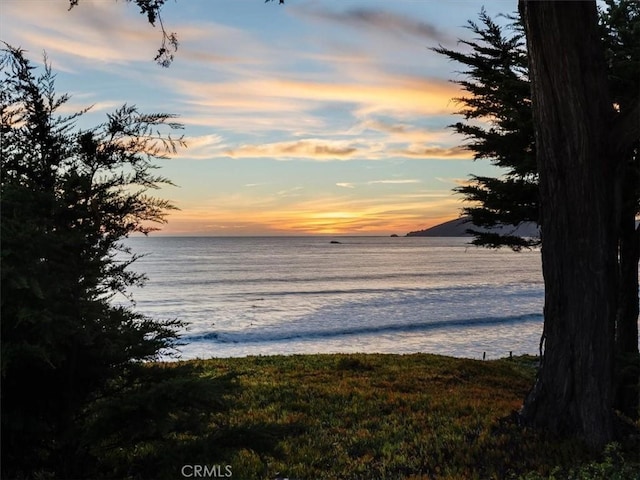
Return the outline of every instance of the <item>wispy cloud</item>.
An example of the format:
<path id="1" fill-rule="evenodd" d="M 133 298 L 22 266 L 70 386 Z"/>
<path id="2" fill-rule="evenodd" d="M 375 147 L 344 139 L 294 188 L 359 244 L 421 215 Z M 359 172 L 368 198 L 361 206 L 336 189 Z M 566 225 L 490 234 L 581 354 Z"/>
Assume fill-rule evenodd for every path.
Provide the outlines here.
<path id="1" fill-rule="evenodd" d="M 352 189 L 358 186 L 367 185 L 402 185 L 417 184 L 422 183 L 422 180 L 416 179 L 387 179 L 383 180 L 373 180 L 365 182 L 342 182 L 336 183 L 336 186 L 344 188 L 348 188 Z"/>
<path id="2" fill-rule="evenodd" d="M 419 146 L 412 146 L 402 149 L 391 148 L 386 143 L 378 141 L 374 142 L 341 140 L 304 139 L 299 141 L 258 144 L 245 144 L 234 148 L 219 150 L 210 156 L 227 156 L 233 158 L 269 158 L 280 160 L 303 159 L 321 161 L 344 160 L 382 160 L 394 157 L 417 159 L 441 159 L 464 160 L 473 158 L 466 149 L 459 147 Z M 368 184 L 388 184 L 417 183 L 419 180 L 380 180 L 371 182 Z M 188 152 L 187 156 L 194 156 Z"/>
<path id="3" fill-rule="evenodd" d="M 263 157 L 280 158 L 341 159 L 366 158 L 374 160 L 394 155 L 411 158 L 446 157 L 461 157 L 460 152 L 436 145 L 452 141 L 450 133 L 445 131 L 429 131 L 399 122 L 393 123 L 376 120 L 377 115 L 405 118 L 416 118 L 448 113 L 449 99 L 457 93 L 456 87 L 446 82 L 417 77 L 380 75 L 379 83 L 368 84 L 324 82 L 320 80 L 263 78 L 242 80 L 234 82 L 204 82 L 189 80 L 179 80 L 172 82 L 185 100 L 187 111 L 181 120 L 188 125 L 205 125 L 219 130 L 246 136 L 250 132 L 257 136 L 262 132 L 297 139 L 272 142 L 247 143 L 228 148 L 223 154 L 236 158 Z M 345 129 L 335 122 L 329 104 L 351 112 L 352 125 Z M 309 137 L 322 132 L 324 139 Z M 344 115 L 340 122 L 345 123 Z"/>
<path id="4" fill-rule="evenodd" d="M 367 184 L 371 185 L 378 184 L 389 184 L 393 185 L 395 184 L 399 185 L 406 184 L 410 184 L 421 183 L 421 180 L 415 179 L 389 179 L 387 180 L 376 180 L 367 182 Z"/>
<path id="5" fill-rule="evenodd" d="M 68 11 L 68 2 L 37 2 L 29 2 L 27 9 L 24 2 L 3 2 L 3 15 L 9 15 L 13 22 L 3 22 L 3 33 L 25 48 L 40 51 L 45 48 L 48 54 L 54 61 L 57 70 L 73 70 L 78 60 L 90 61 L 93 66 L 109 63 L 124 64 L 136 61 L 148 62 L 150 52 L 154 52 L 160 37 L 158 30 L 148 25 L 143 25 L 127 16 L 128 9 L 123 6 L 115 7 L 109 2 L 95 2 L 87 1 Z M 114 24 L 119 26 L 116 32 L 113 28 Z M 73 23 L 73 28 L 69 28 L 69 23 Z"/>
<path id="6" fill-rule="evenodd" d="M 298 186 L 286 189 L 276 192 L 276 196 L 280 198 L 299 197 L 302 195 L 301 191 L 304 190 L 304 187 Z"/>
<path id="7" fill-rule="evenodd" d="M 223 154 L 233 158 L 247 158 L 266 157 L 278 159 L 288 159 L 297 158 L 323 160 L 343 159 L 347 159 L 353 156 L 358 152 L 358 148 L 349 142 L 337 141 L 331 141 L 316 139 L 307 139 L 303 140 L 290 142 L 280 142 L 255 145 L 242 145 L 236 148 L 225 150 Z"/>
<path id="8" fill-rule="evenodd" d="M 467 186 L 472 184 L 472 182 L 470 178 L 448 178 L 436 177 L 434 178 L 440 182 L 450 185 L 463 186 Z"/>
<path id="9" fill-rule="evenodd" d="M 191 80 L 172 80 L 173 85 L 190 104 L 222 109 L 240 110 L 250 113 L 287 111 L 294 112 L 314 109 L 325 103 L 333 102 L 352 105 L 357 112 L 366 113 L 382 112 L 405 116 L 409 114 L 419 115 L 450 114 L 449 106 L 451 98 L 459 94 L 458 86 L 439 80 L 416 76 L 387 74 L 379 77 L 370 83 L 325 81 L 294 78 L 275 78 L 247 79 L 230 82 L 203 82 Z"/>
<path id="10" fill-rule="evenodd" d="M 424 145 L 412 145 L 407 148 L 395 150 L 391 153 L 403 157 L 422 159 L 437 158 L 462 159 L 472 159 L 472 154 L 466 148 L 458 146 L 454 147 L 422 146 Z"/>
<path id="11" fill-rule="evenodd" d="M 298 9 L 299 14 L 322 20 L 334 22 L 355 28 L 372 30 L 377 33 L 384 32 L 390 35 L 401 37 L 409 35 L 419 37 L 430 41 L 445 42 L 450 40 L 449 36 L 440 30 L 436 25 L 431 23 L 388 11 L 365 8 L 354 8 L 343 11 L 336 11 L 315 6 Z"/>
<path id="12" fill-rule="evenodd" d="M 179 158 L 187 158 L 201 160 L 219 157 L 221 150 L 227 146 L 223 143 L 223 137 L 216 134 L 207 134 L 209 135 L 195 136 L 187 136 L 183 139 L 187 147 L 186 149 L 180 149 L 177 154 L 172 156 Z"/>
<path id="13" fill-rule="evenodd" d="M 353 133 L 360 133 L 368 131 L 385 135 L 387 143 L 406 143 L 408 142 L 412 144 L 443 143 L 451 142 L 452 138 L 452 134 L 448 131 L 442 128 L 434 129 L 424 129 L 407 123 L 397 122 L 392 123 L 383 121 L 373 117 L 364 120 L 352 128 Z"/>

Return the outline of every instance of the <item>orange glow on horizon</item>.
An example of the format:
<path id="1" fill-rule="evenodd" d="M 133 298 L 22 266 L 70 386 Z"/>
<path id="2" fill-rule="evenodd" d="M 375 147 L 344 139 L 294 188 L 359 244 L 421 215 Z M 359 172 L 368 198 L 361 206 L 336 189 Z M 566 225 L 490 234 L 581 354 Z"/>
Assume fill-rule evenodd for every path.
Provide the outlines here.
<path id="1" fill-rule="evenodd" d="M 459 215 L 449 213 L 452 209 L 446 209 L 424 208 L 422 212 L 378 210 L 374 209 L 357 211 L 324 211 L 311 212 L 307 211 L 263 212 L 250 215 L 231 215 L 222 213 L 217 215 L 207 215 L 202 212 L 177 212 L 170 215 L 167 223 L 154 235 L 179 236 L 293 236 L 316 235 L 336 235 L 345 236 L 354 235 L 387 236 L 393 234 L 402 236 L 411 231 L 422 230 L 453 219 Z"/>

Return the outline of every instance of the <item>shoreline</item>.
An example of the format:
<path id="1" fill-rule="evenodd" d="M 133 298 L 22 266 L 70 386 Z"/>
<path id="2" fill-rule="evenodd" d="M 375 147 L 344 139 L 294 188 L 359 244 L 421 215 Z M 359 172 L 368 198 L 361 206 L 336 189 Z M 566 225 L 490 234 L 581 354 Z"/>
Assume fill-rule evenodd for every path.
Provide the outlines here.
<path id="1" fill-rule="evenodd" d="M 520 358 L 531 358 L 539 359 L 538 355 L 530 353 L 520 353 L 516 354 L 512 351 L 507 352 L 505 356 L 490 356 L 485 353 L 475 357 L 448 355 L 443 353 L 422 351 L 408 352 L 373 352 L 351 351 L 336 351 L 334 352 L 303 352 L 256 354 L 249 353 L 244 355 L 224 356 L 199 356 L 184 358 L 172 358 L 168 356 L 156 361 L 157 363 L 189 362 L 194 361 L 198 362 L 231 360 L 240 359 L 271 358 L 275 359 L 279 358 L 302 357 L 332 357 L 355 356 L 383 356 L 396 357 L 419 356 L 431 356 L 459 360 L 484 361 L 489 361 L 512 360 Z"/>

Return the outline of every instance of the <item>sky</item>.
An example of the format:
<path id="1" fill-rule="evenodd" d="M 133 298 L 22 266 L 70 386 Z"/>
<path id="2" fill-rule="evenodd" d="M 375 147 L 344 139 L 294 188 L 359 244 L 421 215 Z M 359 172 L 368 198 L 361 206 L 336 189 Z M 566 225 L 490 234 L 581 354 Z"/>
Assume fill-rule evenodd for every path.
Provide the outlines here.
<path id="1" fill-rule="evenodd" d="M 153 60 L 161 41 L 160 29 L 150 26 L 134 4 L 111 0 L 83 0 L 69 12 L 67 0 L 0 0 L 0 40 L 24 49 L 32 62 L 42 64 L 44 51 L 56 75 L 57 92 L 72 95 L 65 108 L 70 112 L 94 105 L 82 121 L 94 126 L 105 119 L 106 114 L 127 103 L 144 112 L 177 114 L 187 146 L 168 159 L 158 161 L 159 172 L 177 184 L 153 193 L 172 202 L 180 209 L 171 213 L 159 234 L 229 236 L 266 235 L 402 235 L 458 217 L 465 204 L 451 189 L 467 182 L 470 175 L 497 175 L 501 173 L 487 161 L 473 161 L 461 138 L 446 127 L 461 119 L 454 98 L 464 94 L 452 80 L 463 80 L 462 67 L 429 49 L 439 45 L 463 50 L 457 39 L 473 39 L 465 27 L 468 20 L 477 20 L 482 5 L 492 17 L 516 11 L 516 1 L 408 0 L 287 0 L 285 5 L 261 0 L 168 0 L 161 14 L 166 30 L 177 33 L 180 45 L 172 66 L 162 69 Z"/>

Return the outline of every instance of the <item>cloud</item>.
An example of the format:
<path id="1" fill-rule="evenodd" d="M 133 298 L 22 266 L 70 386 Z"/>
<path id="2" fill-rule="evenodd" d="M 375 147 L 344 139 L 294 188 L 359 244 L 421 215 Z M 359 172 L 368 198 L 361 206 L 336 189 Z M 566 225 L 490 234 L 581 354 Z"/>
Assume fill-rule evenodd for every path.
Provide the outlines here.
<path id="1" fill-rule="evenodd" d="M 413 144 L 430 143 L 440 143 L 450 141 L 452 137 L 451 132 L 441 128 L 434 130 L 425 129 L 406 123 L 391 123 L 374 118 L 367 118 L 354 127 L 351 131 L 359 133 L 370 131 L 385 134 L 387 143 L 405 143 L 409 142 Z"/>
<path id="2" fill-rule="evenodd" d="M 300 80 L 284 80 L 273 82 L 269 91 L 273 94 L 287 97 L 329 102 L 338 102 L 359 105 L 359 112 L 391 112 L 405 115 L 409 112 L 415 114 L 436 114 L 449 113 L 448 105 L 452 97 L 459 93 L 458 86 L 439 80 L 422 77 L 398 74 L 380 74 L 377 78 L 369 79 L 369 83 L 364 81 L 347 83 L 341 82 L 316 82 Z"/>
<path id="3" fill-rule="evenodd" d="M 400 75 L 380 74 L 368 84 L 348 81 L 323 81 L 319 79 L 271 78 L 244 78 L 234 82 L 209 82 L 190 80 L 172 80 L 173 87 L 177 88 L 183 98 L 182 107 L 187 109 L 181 120 L 185 125 L 202 126 L 241 135 L 277 134 L 284 138 L 299 137 L 303 138 L 265 143 L 245 143 L 227 149 L 219 154 L 237 158 L 261 157 L 284 158 L 305 158 L 321 160 L 338 159 L 344 160 L 356 158 L 378 159 L 395 155 L 413 158 L 423 158 L 418 149 L 409 145 L 437 142 L 451 136 L 448 131 L 432 132 L 399 122 L 385 122 L 375 119 L 376 114 L 406 118 L 424 117 L 448 113 L 449 99 L 457 94 L 457 87 L 447 82 L 433 79 Z M 340 105 L 345 105 L 352 112 L 337 123 L 333 117 L 333 109 L 345 111 Z M 312 137 L 319 134 L 332 140 L 322 140 Z M 439 152 L 448 157 L 453 152 Z M 348 119 L 356 122 L 347 126 Z"/>
<path id="4" fill-rule="evenodd" d="M 407 148 L 392 151 L 392 154 L 404 157 L 420 159 L 444 158 L 459 159 L 472 159 L 471 153 L 465 148 L 460 146 L 450 147 L 428 146 L 412 145 Z"/>
<path id="5" fill-rule="evenodd" d="M 370 181 L 366 183 L 370 185 L 377 184 L 410 184 L 421 183 L 421 180 L 413 179 L 392 179 L 390 180 L 380 180 Z"/>
<path id="6" fill-rule="evenodd" d="M 219 73 L 221 66 L 225 72 L 243 73 L 244 68 L 254 69 L 260 66 L 268 66 L 271 56 L 269 47 L 263 43 L 256 40 L 250 33 L 234 27 L 211 21 L 193 23 L 182 23 L 172 26 L 172 29 L 179 32 L 180 48 L 176 60 L 182 68 L 189 65 L 189 62 L 194 62 L 202 68 L 215 68 Z"/>
<path id="7" fill-rule="evenodd" d="M 360 183 L 346 182 L 342 182 L 336 183 L 336 186 L 347 188 L 354 188 L 358 185 L 400 185 L 415 184 L 422 183 L 422 181 L 417 179 L 388 179 L 384 180 L 374 180 L 366 182 Z"/>
<path id="8" fill-rule="evenodd" d="M 186 149 L 180 149 L 176 155 L 171 156 L 175 158 L 186 158 L 200 160 L 204 160 L 219 157 L 222 150 L 227 147 L 223 142 L 223 137 L 217 134 L 207 134 L 209 135 L 195 136 L 185 136 L 183 139 L 187 147 Z"/>
<path id="9" fill-rule="evenodd" d="M 294 187 L 278 191 L 275 195 L 280 198 L 299 197 L 301 196 L 301 191 L 305 189 L 304 188 L 300 186 L 295 186 L 297 187 Z"/>
<path id="10" fill-rule="evenodd" d="M 242 145 L 236 148 L 224 151 L 224 155 L 234 158 L 246 158 L 267 157 L 279 159 L 301 158 L 318 159 L 347 159 L 354 156 L 358 152 L 358 148 L 349 142 L 337 141 L 330 141 L 314 139 L 306 139 L 292 142 L 279 142 L 256 145 Z"/>
<path id="11" fill-rule="evenodd" d="M 242 79 L 231 82 L 206 82 L 190 80 L 172 80 L 172 84 L 190 105 L 225 111 L 242 112 L 246 114 L 280 114 L 286 112 L 307 114 L 320 106 L 333 103 L 339 103 L 353 106 L 354 112 L 361 118 L 376 112 L 388 113 L 400 116 L 417 115 L 450 114 L 450 99 L 460 94 L 459 89 L 456 85 L 437 79 L 406 75 L 381 73 L 377 77 L 368 79 L 368 83 L 364 81 L 336 81 L 294 78 L 279 78 L 265 77 L 257 79 Z"/>
<path id="12" fill-rule="evenodd" d="M 24 2 L 9 2 L 3 6 L 3 14 L 12 19 L 12 22 L 3 22 L 4 35 L 12 42 L 18 42 L 23 48 L 40 51 L 44 48 L 54 61 L 56 70 L 74 71 L 71 63 L 75 64 L 78 60 L 91 62 L 92 66 L 109 63 L 124 64 L 136 61 L 147 62 L 157 49 L 161 38 L 159 31 L 133 17 L 134 13 L 127 8 L 114 2 L 103 2 L 87 0 L 68 12 L 68 1 L 29 2 L 29 8 L 25 8 Z"/>
<path id="13" fill-rule="evenodd" d="M 398 37 L 402 37 L 407 35 L 419 37 L 430 41 L 445 42 L 449 41 L 449 37 L 433 24 L 403 15 L 387 11 L 364 8 L 354 8 L 340 12 L 315 7 L 313 8 L 297 9 L 303 15 L 318 19 L 337 23 L 360 29 L 372 30 L 377 33 L 382 32 Z"/>
<path id="14" fill-rule="evenodd" d="M 55 63 L 56 70 L 79 71 L 88 65 L 93 69 L 115 64 L 123 66 L 138 63 L 155 68 L 152 60 L 161 44 L 162 38 L 160 28 L 151 26 L 132 6 L 117 2 L 98 0 L 84 0 L 69 11 L 67 1 L 29 1 L 29 8 L 24 8 L 24 2 L 10 1 L 3 5 L 3 15 L 13 19 L 11 23 L 3 22 L 4 36 L 28 49 L 39 52 L 44 48 Z M 178 31 L 180 43 L 175 69 L 188 69 L 194 65 L 224 67 L 225 71 L 232 71 L 241 65 L 253 68 L 257 65 L 268 63 L 264 56 L 269 49 L 242 30 L 214 22 L 171 23 L 171 30 Z M 18 29 L 12 25 L 22 25 Z"/>
<path id="15" fill-rule="evenodd" d="M 224 156 L 237 159 L 248 158 L 271 158 L 277 160 L 303 159 L 320 161 L 347 160 L 383 160 L 395 157 L 418 159 L 471 159 L 469 152 L 463 147 L 450 147 L 408 144 L 405 148 L 397 148 L 398 143 L 385 139 L 371 139 L 356 137 L 340 140 L 309 138 L 291 141 L 249 144 L 245 144 L 229 148 L 229 142 L 223 142 L 223 138 L 218 135 L 208 135 L 203 137 L 199 137 L 193 146 L 193 139 L 187 138 L 188 151 L 182 152 L 180 156 L 197 159 L 204 159 Z M 368 182 L 368 184 L 387 184 L 418 183 L 419 180 L 410 179 L 406 180 L 391 179 Z"/>
<path id="16" fill-rule="evenodd" d="M 435 177 L 435 180 L 437 180 L 443 183 L 448 184 L 453 184 L 459 186 L 468 186 L 472 184 L 473 183 L 471 179 L 469 178 L 451 178 Z"/>
<path id="17" fill-rule="evenodd" d="M 366 129 L 369 129 L 397 135 L 406 135 L 408 128 L 408 126 L 404 124 L 390 124 L 379 120 L 371 119 L 363 122 L 362 127 Z"/>

